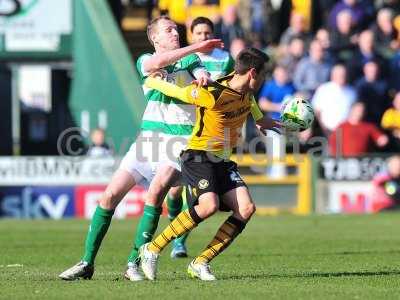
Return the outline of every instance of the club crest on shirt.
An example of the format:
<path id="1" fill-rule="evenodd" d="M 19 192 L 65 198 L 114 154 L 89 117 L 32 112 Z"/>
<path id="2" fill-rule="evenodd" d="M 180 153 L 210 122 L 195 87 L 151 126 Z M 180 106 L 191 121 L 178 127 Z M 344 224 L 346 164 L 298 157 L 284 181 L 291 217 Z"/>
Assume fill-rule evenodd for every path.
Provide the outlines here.
<path id="1" fill-rule="evenodd" d="M 192 98 L 197 99 L 198 99 L 199 95 L 198 89 L 197 88 L 193 88 L 191 92 L 191 94 Z"/>
<path id="2" fill-rule="evenodd" d="M 201 179 L 198 184 L 199 189 L 206 189 L 209 185 L 209 181 L 205 179 Z"/>

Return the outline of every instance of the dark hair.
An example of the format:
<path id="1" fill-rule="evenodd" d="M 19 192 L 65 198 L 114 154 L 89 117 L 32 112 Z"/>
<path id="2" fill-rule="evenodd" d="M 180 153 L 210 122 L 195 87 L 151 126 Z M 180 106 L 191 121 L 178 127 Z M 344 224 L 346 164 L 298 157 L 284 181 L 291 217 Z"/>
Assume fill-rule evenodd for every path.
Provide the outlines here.
<path id="1" fill-rule="evenodd" d="M 194 27 L 200 24 L 204 24 L 208 25 L 211 29 L 212 32 L 214 32 L 214 26 L 213 22 L 209 19 L 205 17 L 196 17 L 192 22 L 190 28 L 191 32 L 193 32 Z"/>
<path id="2" fill-rule="evenodd" d="M 165 15 L 162 15 L 158 17 L 151 20 L 147 27 L 147 36 L 150 43 L 154 46 L 152 39 L 151 41 L 151 36 L 154 30 L 158 24 L 159 21 L 161 20 L 165 20 L 172 21 L 169 17 Z"/>
<path id="3" fill-rule="evenodd" d="M 248 48 L 241 50 L 236 59 L 235 66 L 235 73 L 242 75 L 249 71 L 250 69 L 254 68 L 258 74 L 262 70 L 266 64 L 269 60 L 268 55 L 258 49 L 254 48 Z"/>

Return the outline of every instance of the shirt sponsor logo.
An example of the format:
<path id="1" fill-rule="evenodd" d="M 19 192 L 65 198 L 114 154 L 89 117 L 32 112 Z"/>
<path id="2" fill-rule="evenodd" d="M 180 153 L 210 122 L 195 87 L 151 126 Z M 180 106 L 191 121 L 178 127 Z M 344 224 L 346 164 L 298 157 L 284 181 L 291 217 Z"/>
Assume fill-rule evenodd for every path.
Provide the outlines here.
<path id="1" fill-rule="evenodd" d="M 191 92 L 191 94 L 192 98 L 197 99 L 198 99 L 199 95 L 198 89 L 197 88 L 193 88 Z"/>

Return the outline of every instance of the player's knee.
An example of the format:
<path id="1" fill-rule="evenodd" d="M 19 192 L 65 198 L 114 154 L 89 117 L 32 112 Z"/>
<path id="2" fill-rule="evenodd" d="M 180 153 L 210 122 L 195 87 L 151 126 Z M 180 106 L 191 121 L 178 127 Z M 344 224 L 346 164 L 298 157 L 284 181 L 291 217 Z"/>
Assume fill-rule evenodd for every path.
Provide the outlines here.
<path id="1" fill-rule="evenodd" d="M 200 212 L 199 216 L 204 219 L 209 217 L 216 213 L 218 210 L 218 201 L 209 201 L 206 205 L 203 203 L 201 203 L 200 202 L 198 211 Z"/>
<path id="2" fill-rule="evenodd" d="M 208 211 L 210 216 L 214 214 L 218 211 L 219 206 L 217 201 L 213 202 L 211 202 L 209 207 L 209 211 Z"/>
<path id="3" fill-rule="evenodd" d="M 239 209 L 240 213 L 240 214 L 243 218 L 247 220 L 251 218 L 251 216 L 255 213 L 256 209 L 256 207 L 254 203 L 248 203 Z"/>
<path id="4" fill-rule="evenodd" d="M 102 208 L 112 210 L 110 209 L 115 209 L 119 202 L 119 200 L 116 194 L 110 189 L 106 189 L 102 195 L 100 201 L 99 200 L 100 205 Z"/>

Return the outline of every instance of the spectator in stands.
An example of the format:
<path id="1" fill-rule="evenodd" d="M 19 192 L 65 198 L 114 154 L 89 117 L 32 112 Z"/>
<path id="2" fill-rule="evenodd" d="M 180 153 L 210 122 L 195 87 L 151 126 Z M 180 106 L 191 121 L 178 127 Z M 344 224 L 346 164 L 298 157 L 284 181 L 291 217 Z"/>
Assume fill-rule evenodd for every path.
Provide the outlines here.
<path id="1" fill-rule="evenodd" d="M 279 57 L 278 64 L 284 67 L 287 71 L 290 79 L 292 80 L 297 66 L 300 61 L 303 57 L 305 53 L 305 47 L 303 39 L 295 38 L 290 42 L 287 53 L 280 58 Z"/>
<path id="2" fill-rule="evenodd" d="M 190 28 L 191 24 L 193 20 L 199 17 L 206 16 L 214 23 L 212 24 L 217 24 L 220 20 L 221 17 L 220 12 L 219 5 L 215 3 L 212 3 L 206 0 L 192 0 L 190 4 L 188 5 L 187 10 L 187 18 L 186 20 L 187 28 Z"/>
<path id="3" fill-rule="evenodd" d="M 393 25 L 393 11 L 388 8 L 381 8 L 378 12 L 375 24 L 371 28 L 374 34 L 374 40 L 376 47 L 377 52 L 382 56 L 387 59 L 391 59 L 394 55 L 399 46 L 399 42 L 397 39 L 397 32 Z"/>
<path id="4" fill-rule="evenodd" d="M 324 50 L 328 50 L 330 47 L 330 35 L 329 31 L 325 28 L 322 28 L 318 29 L 315 35 L 315 39 L 319 41 L 324 49 Z"/>
<path id="5" fill-rule="evenodd" d="M 356 98 L 355 90 L 350 86 L 346 84 L 347 71 L 344 65 L 337 64 L 331 69 L 331 81 L 324 83 L 318 87 L 312 99 L 312 104 L 316 113 L 316 117 L 323 132 L 327 136 L 343 122 L 347 119 L 350 109 Z"/>
<path id="6" fill-rule="evenodd" d="M 319 41 L 324 51 L 325 57 L 325 61 L 330 64 L 334 64 L 335 60 L 334 56 L 332 54 L 331 47 L 330 32 L 325 28 L 322 28 L 318 29 L 315 35 L 315 40 Z"/>
<path id="7" fill-rule="evenodd" d="M 287 70 L 282 66 L 279 65 L 274 68 L 273 74 L 273 78 L 268 81 L 266 81 L 262 87 L 258 96 L 259 98 L 259 106 L 261 110 L 267 113 L 274 119 L 280 119 L 280 112 L 282 103 L 285 98 L 294 94 L 295 92 L 295 88 L 293 84 L 290 80 Z"/>
<path id="8" fill-rule="evenodd" d="M 230 48 L 229 48 L 231 56 L 234 58 L 232 59 L 236 59 L 237 55 L 245 48 L 246 48 L 246 42 L 244 39 L 240 38 L 236 38 L 231 41 L 231 43 Z"/>
<path id="9" fill-rule="evenodd" d="M 291 40 L 295 38 L 299 38 L 303 40 L 306 44 L 308 47 L 308 43 L 312 37 L 306 29 L 304 21 L 304 17 L 302 14 L 294 13 L 291 16 L 290 21 L 290 25 L 283 33 L 280 40 L 279 47 L 282 49 L 280 50 L 283 54 L 288 52 L 288 47 Z"/>
<path id="10" fill-rule="evenodd" d="M 355 83 L 355 87 L 357 92 L 357 99 L 365 104 L 366 112 L 365 121 L 373 123 L 378 126 L 379 126 L 383 113 L 387 109 L 389 105 L 388 92 L 388 85 L 386 81 L 379 78 L 379 67 L 378 63 L 372 60 L 365 64 L 363 68 L 363 72 L 364 76 Z"/>
<path id="11" fill-rule="evenodd" d="M 233 71 L 234 63 L 233 59 L 228 52 L 218 48 L 213 48 L 210 52 L 206 53 L 196 53 L 200 58 L 203 64 L 207 70 L 210 74 L 211 79 L 215 80 L 220 77 L 227 75 Z M 214 25 L 211 20 L 205 17 L 199 17 L 194 19 L 190 27 L 190 30 L 192 34 L 192 42 L 195 43 L 201 42 L 213 38 L 214 32 Z"/>
<path id="12" fill-rule="evenodd" d="M 344 10 L 337 14 L 337 24 L 336 28 L 331 30 L 330 35 L 330 42 L 332 54 L 336 57 L 338 61 L 344 62 L 350 60 L 352 57 L 357 44 L 358 37 L 355 30 L 353 29 L 351 15 L 350 11 Z"/>
<path id="13" fill-rule="evenodd" d="M 372 211 L 377 212 L 384 210 L 388 210 L 397 209 L 400 207 L 400 156 L 396 155 L 389 158 L 387 162 L 387 171 L 383 173 L 378 174 L 373 178 L 372 183 L 373 187 L 371 195 L 372 207 Z"/>
<path id="14" fill-rule="evenodd" d="M 350 12 L 351 16 L 352 24 L 354 28 L 360 30 L 365 28 L 374 15 L 374 6 L 371 0 L 342 0 L 336 4 L 332 9 L 329 16 L 329 24 L 332 29 L 338 28 L 337 19 L 338 14 L 345 10 Z"/>
<path id="15" fill-rule="evenodd" d="M 302 58 L 298 64 L 295 70 L 293 77 L 294 84 L 297 90 L 305 94 L 309 97 L 313 95 L 315 91 L 321 84 L 325 82 L 329 79 L 330 65 L 324 61 L 324 51 L 319 41 L 313 40 L 310 45 L 309 56 Z"/>
<path id="16" fill-rule="evenodd" d="M 392 102 L 392 107 L 386 110 L 383 115 L 381 123 L 381 127 L 386 130 L 390 133 L 393 150 L 400 151 L 400 92 L 397 92 Z"/>
<path id="17" fill-rule="evenodd" d="M 358 43 L 358 48 L 355 52 L 352 58 L 348 63 L 348 67 L 350 71 L 350 76 L 349 81 L 353 82 L 359 78 L 363 71 L 364 64 L 372 60 L 378 63 L 381 77 L 386 79 L 387 75 L 387 64 L 385 59 L 375 50 L 374 39 L 374 33 L 370 30 L 365 30 L 360 33 Z"/>
<path id="18" fill-rule="evenodd" d="M 220 37 L 224 44 L 225 48 L 230 49 L 230 47 L 232 40 L 237 38 L 244 39 L 245 35 L 239 20 L 237 16 L 237 11 L 235 6 L 231 5 L 225 9 L 222 15 L 222 21 L 218 24 L 216 24 L 216 36 Z"/>
<path id="19" fill-rule="evenodd" d="M 365 112 L 365 108 L 364 104 L 360 102 L 355 102 L 352 107 L 348 119 L 337 127 L 329 137 L 329 146 L 331 155 L 343 155 L 344 157 L 355 156 L 360 156 L 372 151 L 373 144 L 381 148 L 388 144 L 388 137 L 373 124 L 372 123 L 364 122 L 363 119 Z"/>
<path id="20" fill-rule="evenodd" d="M 92 131 L 90 138 L 91 136 L 91 144 L 87 152 L 87 155 L 93 157 L 100 157 L 111 156 L 112 152 L 108 144 L 106 143 L 105 138 L 105 132 L 102 128 L 97 128 Z"/>

